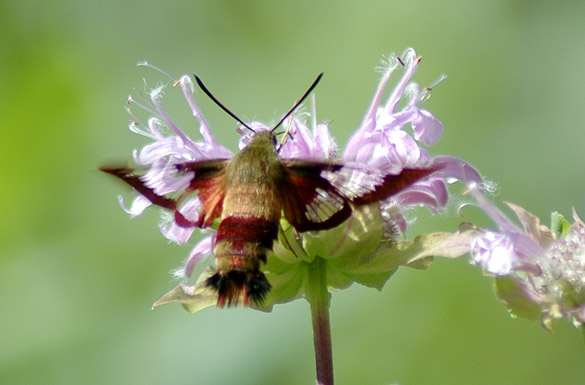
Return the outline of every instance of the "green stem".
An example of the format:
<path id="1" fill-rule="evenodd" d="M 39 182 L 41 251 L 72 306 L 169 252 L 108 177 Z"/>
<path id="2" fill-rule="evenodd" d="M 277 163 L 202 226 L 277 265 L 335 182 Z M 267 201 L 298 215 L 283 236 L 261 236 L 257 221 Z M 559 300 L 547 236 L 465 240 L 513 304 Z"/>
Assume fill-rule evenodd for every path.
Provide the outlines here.
<path id="1" fill-rule="evenodd" d="M 329 316 L 330 294 L 327 288 L 327 277 L 326 262 L 323 258 L 316 257 L 314 261 L 307 265 L 308 279 L 308 289 L 306 293 L 306 297 L 310 304 L 314 339 L 314 345 L 316 365 L 317 384 L 322 385 L 334 385 L 331 336 Z"/>

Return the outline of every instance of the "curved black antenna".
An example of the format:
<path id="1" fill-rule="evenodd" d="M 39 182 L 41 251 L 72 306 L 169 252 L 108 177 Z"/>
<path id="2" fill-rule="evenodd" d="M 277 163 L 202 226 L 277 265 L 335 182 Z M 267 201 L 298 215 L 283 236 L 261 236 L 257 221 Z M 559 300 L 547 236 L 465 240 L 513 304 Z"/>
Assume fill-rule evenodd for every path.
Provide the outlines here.
<path id="1" fill-rule="evenodd" d="M 213 101 L 223 110 L 229 115 L 253 133 L 256 133 L 249 125 L 244 122 L 233 113 L 213 96 L 211 93 L 205 86 L 201 80 L 197 75 L 194 75 L 195 78 L 199 86 L 206 95 Z"/>
<path id="2" fill-rule="evenodd" d="M 294 111 L 304 100 L 313 90 L 317 85 L 321 79 L 324 73 L 320 73 L 316 79 L 305 93 L 293 106 L 288 113 L 286 113 L 280 121 L 274 127 L 271 131 L 272 132 L 282 124 L 286 118 L 288 118 Z"/>

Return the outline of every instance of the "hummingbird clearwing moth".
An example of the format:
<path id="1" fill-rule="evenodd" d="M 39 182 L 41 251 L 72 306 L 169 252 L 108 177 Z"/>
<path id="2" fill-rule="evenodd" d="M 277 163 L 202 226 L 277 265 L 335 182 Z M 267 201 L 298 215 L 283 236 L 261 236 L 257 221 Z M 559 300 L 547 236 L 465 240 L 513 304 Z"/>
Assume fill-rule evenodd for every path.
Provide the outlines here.
<path id="1" fill-rule="evenodd" d="M 231 159 L 220 159 L 188 162 L 175 165 L 177 176 L 193 175 L 187 187 L 178 196 L 163 196 L 158 194 L 143 181 L 141 172 L 125 167 L 101 167 L 100 169 L 121 179 L 154 204 L 174 212 L 175 223 L 182 227 L 209 227 L 219 217 L 219 225 L 213 247 L 213 253 L 217 263 L 217 272 L 206 281 L 206 285 L 218 292 L 218 307 L 247 304 L 249 299 L 261 303 L 271 287 L 261 268 L 278 234 L 281 215 L 299 232 L 326 230 L 336 227 L 349 218 L 354 207 L 370 204 L 386 199 L 431 174 L 437 168 L 404 168 L 397 174 L 385 174 L 366 165 L 350 167 L 342 163 L 299 159 L 285 160 L 280 157 L 275 130 L 297 108 L 316 86 L 323 74 L 320 74 L 308 90 L 272 130 L 256 132 L 220 103 L 207 89 L 199 78 L 194 76 L 202 90 L 222 109 L 254 134 L 251 142 Z M 197 220 L 188 220 L 180 211 L 181 203 L 196 193 L 202 205 Z"/>

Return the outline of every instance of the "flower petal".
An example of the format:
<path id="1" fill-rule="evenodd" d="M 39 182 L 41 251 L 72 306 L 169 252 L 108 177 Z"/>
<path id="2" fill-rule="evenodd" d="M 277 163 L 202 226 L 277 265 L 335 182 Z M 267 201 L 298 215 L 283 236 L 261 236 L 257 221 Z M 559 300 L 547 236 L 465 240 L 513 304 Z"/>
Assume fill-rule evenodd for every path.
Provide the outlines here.
<path id="1" fill-rule="evenodd" d="M 212 236 L 208 236 L 202 240 L 194 247 L 189 256 L 185 265 L 184 271 L 185 277 L 190 277 L 197 263 L 203 259 L 210 256 L 212 252 L 213 241 L 214 237 Z"/>
<path id="2" fill-rule="evenodd" d="M 437 119 L 427 110 L 421 110 L 417 109 L 417 113 L 414 118 L 412 124 L 416 140 L 422 141 L 425 145 L 430 146 L 436 144 L 442 135 L 443 131 L 443 124 Z"/>
<path id="3" fill-rule="evenodd" d="M 508 275 L 516 263 L 517 258 L 512 241 L 507 235 L 494 232 L 488 232 L 473 240 L 471 247 L 472 262 L 476 264 L 481 264 L 486 272 L 492 274 L 500 276 Z"/>
<path id="4" fill-rule="evenodd" d="M 123 210 L 129 214 L 133 217 L 140 215 L 144 210 L 152 204 L 146 197 L 140 195 L 134 199 L 130 208 L 127 208 L 121 196 L 118 196 L 119 203 Z"/>

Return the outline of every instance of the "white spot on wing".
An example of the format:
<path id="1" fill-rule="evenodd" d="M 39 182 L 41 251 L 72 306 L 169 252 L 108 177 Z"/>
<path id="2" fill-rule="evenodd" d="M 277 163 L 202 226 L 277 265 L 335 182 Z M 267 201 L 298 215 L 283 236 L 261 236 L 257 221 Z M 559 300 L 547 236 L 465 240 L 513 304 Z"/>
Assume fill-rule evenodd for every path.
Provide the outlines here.
<path id="1" fill-rule="evenodd" d="M 306 207 L 305 215 L 311 222 L 318 223 L 324 222 L 344 207 L 344 199 L 340 196 L 334 193 L 331 193 L 317 187 L 315 198 Z"/>
<path id="2" fill-rule="evenodd" d="M 383 184 L 385 174 L 381 173 L 380 170 L 367 168 L 362 165 L 358 166 L 346 165 L 335 171 L 322 171 L 321 176 L 332 184 L 339 192 L 343 196 L 351 201 L 357 198 L 372 192 L 376 190 L 379 186 Z"/>

